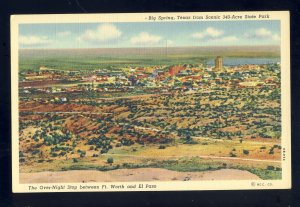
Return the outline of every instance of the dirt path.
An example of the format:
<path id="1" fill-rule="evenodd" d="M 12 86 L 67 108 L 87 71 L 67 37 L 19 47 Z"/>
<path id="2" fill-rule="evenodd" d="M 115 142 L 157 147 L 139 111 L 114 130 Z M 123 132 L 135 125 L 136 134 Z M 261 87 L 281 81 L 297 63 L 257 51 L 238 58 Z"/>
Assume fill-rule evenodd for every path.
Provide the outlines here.
<path id="1" fill-rule="evenodd" d="M 281 160 L 277 160 L 255 159 L 248 158 L 230 157 L 220 156 L 202 155 L 198 155 L 195 157 L 199 158 L 210 159 L 230 160 L 236 160 L 249 161 L 258 162 L 281 163 Z M 131 157 L 148 158 L 152 158 L 153 156 L 134 155 L 117 154 L 113 154 L 107 153 L 104 155 L 109 156 L 114 156 L 127 157 Z M 193 157 L 195 156 L 181 155 L 176 156 L 174 155 L 169 156 L 165 155 L 163 156 L 155 155 L 155 157 L 172 158 L 178 158 L 189 157 Z"/>
<path id="2" fill-rule="evenodd" d="M 20 183 L 69 183 L 73 182 L 75 183 L 104 182 L 111 182 L 144 181 L 184 181 L 207 180 L 259 180 L 259 177 L 247 171 L 232 169 L 225 169 L 213 171 L 199 172 L 180 172 L 157 168 L 139 168 L 137 169 L 122 169 L 110 171 L 106 171 L 80 170 L 66 171 L 52 172 L 24 173 L 20 173 Z"/>

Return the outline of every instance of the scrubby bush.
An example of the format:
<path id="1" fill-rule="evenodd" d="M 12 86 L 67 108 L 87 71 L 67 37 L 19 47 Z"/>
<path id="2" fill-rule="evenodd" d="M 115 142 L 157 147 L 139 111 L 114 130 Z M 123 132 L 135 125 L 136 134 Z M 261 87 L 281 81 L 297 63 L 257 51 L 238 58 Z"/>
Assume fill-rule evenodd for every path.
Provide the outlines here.
<path id="1" fill-rule="evenodd" d="M 109 157 L 107 160 L 108 165 L 109 164 L 112 164 L 114 161 L 112 157 Z"/>
<path id="2" fill-rule="evenodd" d="M 232 152 L 231 151 L 229 155 L 231 156 L 229 157 L 237 157 L 235 156 L 237 155 Z"/>
<path id="3" fill-rule="evenodd" d="M 25 162 L 25 157 L 24 159 L 23 157 L 19 159 L 20 164 L 21 163 Z"/>
<path id="4" fill-rule="evenodd" d="M 66 152 L 62 151 L 59 153 L 59 156 L 63 156 L 66 155 Z"/>
<path id="5" fill-rule="evenodd" d="M 167 146 L 161 145 L 160 145 L 158 149 L 165 149 L 166 147 Z"/>
<path id="6" fill-rule="evenodd" d="M 37 149 L 32 151 L 32 155 L 36 155 L 36 154 L 40 153 L 40 150 Z"/>
<path id="7" fill-rule="evenodd" d="M 87 143 L 89 145 L 95 145 L 95 147 L 93 146 L 90 147 L 90 150 L 95 149 L 95 150 L 101 148 L 103 149 L 101 151 L 104 153 L 106 153 L 110 150 L 108 149 L 112 149 L 111 141 L 112 140 L 104 136 L 99 136 L 101 137 L 95 138 L 90 139 Z"/>
<path id="8" fill-rule="evenodd" d="M 249 150 L 243 150 L 243 154 L 248 155 L 249 154 Z"/>
<path id="9" fill-rule="evenodd" d="M 57 157 L 58 155 L 58 154 L 54 152 L 52 153 L 51 154 L 52 157 Z"/>
<path id="10" fill-rule="evenodd" d="M 184 138 L 183 144 L 197 144 L 197 142 L 193 140 L 193 138 L 189 135 L 187 135 L 186 138 Z"/>
<path id="11" fill-rule="evenodd" d="M 82 158 L 85 157 L 86 153 L 85 151 L 81 151 L 80 154 L 81 159 Z"/>
<path id="12" fill-rule="evenodd" d="M 135 143 L 133 141 L 125 138 L 122 138 L 120 141 L 122 145 L 127 146 L 133 145 Z"/>
<path id="13" fill-rule="evenodd" d="M 19 151 L 19 157 L 24 157 L 24 155 L 22 151 Z"/>
<path id="14" fill-rule="evenodd" d="M 64 134 L 59 134 L 55 132 L 51 135 L 47 135 L 43 136 L 44 142 L 44 144 L 48 146 L 56 144 L 59 144 L 67 141 L 71 139 L 72 138 L 72 134 L 69 132 L 68 132 Z"/>
<path id="15" fill-rule="evenodd" d="M 101 149 L 100 153 L 103 154 L 108 152 L 108 149 L 104 148 L 102 149 Z"/>

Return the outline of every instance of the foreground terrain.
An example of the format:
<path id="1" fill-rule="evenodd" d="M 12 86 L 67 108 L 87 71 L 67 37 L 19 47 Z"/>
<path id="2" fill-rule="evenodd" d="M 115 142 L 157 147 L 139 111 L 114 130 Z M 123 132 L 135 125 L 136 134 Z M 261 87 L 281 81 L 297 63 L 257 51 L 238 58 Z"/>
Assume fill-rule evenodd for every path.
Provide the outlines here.
<path id="1" fill-rule="evenodd" d="M 96 99 L 96 103 L 90 104 L 86 99 L 84 103 L 38 103 L 34 101 L 25 103 L 20 102 L 21 119 L 20 154 L 20 173 L 69 170 L 98 170 L 103 171 L 121 169 L 147 168 L 156 167 L 179 171 L 202 171 L 224 169 L 228 168 L 246 170 L 254 173 L 263 179 L 279 179 L 281 175 L 280 154 L 280 139 L 259 137 L 259 133 L 271 127 L 265 124 L 259 125 L 253 123 L 264 123 L 264 120 L 273 120 L 272 116 L 265 116 L 258 119 L 245 109 L 237 114 L 242 114 L 243 118 L 237 116 L 225 117 L 226 103 L 221 105 L 217 102 L 210 102 L 209 108 L 196 109 L 194 105 L 192 110 L 179 110 L 182 108 L 193 107 L 184 105 L 176 107 L 163 105 L 167 97 L 173 105 L 189 99 L 191 104 L 201 96 L 197 94 L 152 95 L 117 99 Z M 222 107 L 220 111 L 214 110 L 214 114 L 209 113 L 211 108 Z M 202 95 L 199 102 L 205 101 L 205 95 Z M 267 107 L 266 103 L 261 103 L 261 107 Z M 268 105 L 273 103 L 268 101 Z"/>
<path id="2" fill-rule="evenodd" d="M 258 176 L 246 171 L 231 169 L 225 169 L 213 171 L 203 172 L 180 172 L 167 170 L 163 169 L 153 168 L 141 168 L 137 169 L 123 169 L 103 172 L 99 171 L 89 170 L 75 170 L 71 171 L 51 172 L 27 173 L 21 173 L 20 178 L 20 183 L 70 183 L 74 182 L 78 183 L 101 182 L 114 182 L 147 181 L 186 181 L 209 180 L 257 180 L 261 179 Z"/>

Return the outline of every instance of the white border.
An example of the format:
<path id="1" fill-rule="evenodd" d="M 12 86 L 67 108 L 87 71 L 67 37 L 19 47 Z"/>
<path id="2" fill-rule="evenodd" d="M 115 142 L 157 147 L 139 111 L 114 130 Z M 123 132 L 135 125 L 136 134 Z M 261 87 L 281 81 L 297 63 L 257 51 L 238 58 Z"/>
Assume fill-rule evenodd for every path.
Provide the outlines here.
<path id="1" fill-rule="evenodd" d="M 102 185 L 119 184 L 129 185 L 140 184 L 155 184 L 157 187 L 153 189 L 149 188 L 123 189 L 117 191 L 155 191 L 200 190 L 231 190 L 254 189 L 291 189 L 291 122 L 290 99 L 290 24 L 289 17 L 290 15 L 288 11 L 260 11 L 256 12 L 213 12 L 189 13 L 140 13 L 136 14 L 132 13 L 114 14 L 63 14 L 41 15 L 11 15 L 11 90 L 12 112 L 12 178 L 13 192 L 79 192 L 83 191 L 87 192 L 96 191 L 116 191 L 113 189 L 102 189 Z M 282 180 L 273 180 L 255 181 L 251 180 L 243 181 L 195 181 L 189 182 L 179 181 L 149 182 L 95 183 L 89 185 L 98 185 L 101 189 L 91 190 L 80 190 L 80 185 L 88 185 L 88 184 L 73 183 L 59 184 L 30 184 L 30 186 L 38 187 L 36 191 L 29 191 L 29 184 L 19 184 L 19 143 L 18 138 L 19 134 L 18 99 L 18 38 L 19 32 L 18 30 L 19 24 L 30 23 L 72 23 L 115 22 L 154 22 L 147 20 L 148 16 L 171 16 L 175 17 L 178 15 L 186 16 L 201 15 L 234 15 L 250 15 L 269 14 L 269 19 L 246 19 L 238 20 L 234 19 L 204 20 L 175 20 L 177 21 L 236 21 L 259 20 L 281 20 L 281 83 L 282 93 L 281 97 L 282 111 L 282 149 L 285 149 L 285 155 L 282 154 Z M 40 186 L 56 186 L 61 186 L 73 185 L 78 187 L 76 191 L 64 189 L 58 190 L 53 189 L 47 190 L 41 190 Z M 157 22 L 165 22 L 174 20 L 154 21 Z M 284 161 L 283 156 L 286 156 Z"/>

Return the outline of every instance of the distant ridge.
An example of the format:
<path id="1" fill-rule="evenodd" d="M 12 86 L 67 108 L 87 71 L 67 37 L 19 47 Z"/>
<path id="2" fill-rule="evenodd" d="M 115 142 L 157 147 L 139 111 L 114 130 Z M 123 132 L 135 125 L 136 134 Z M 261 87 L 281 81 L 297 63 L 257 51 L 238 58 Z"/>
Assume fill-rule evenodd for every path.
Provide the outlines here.
<path id="1" fill-rule="evenodd" d="M 159 47 L 137 48 L 98 48 L 66 49 L 20 49 L 20 56 L 23 57 L 30 56 L 39 57 L 43 57 L 74 56 L 114 56 L 121 56 L 140 55 L 138 56 L 157 55 L 159 56 L 164 55 L 187 55 L 212 56 L 220 55 L 225 56 L 251 56 L 255 57 L 270 56 L 280 56 L 280 47 L 275 45 L 269 45 L 267 46 L 207 46 L 197 47 L 199 46 L 191 47 Z"/>

